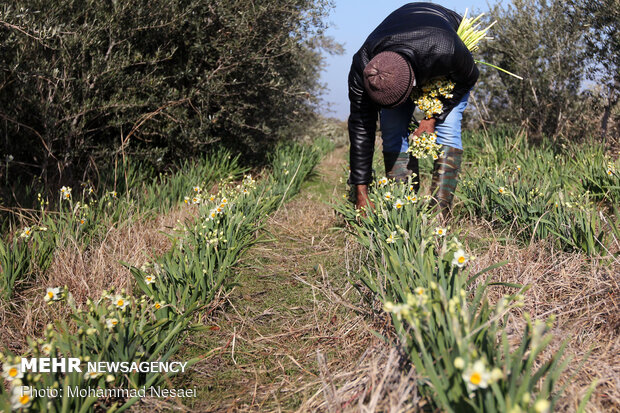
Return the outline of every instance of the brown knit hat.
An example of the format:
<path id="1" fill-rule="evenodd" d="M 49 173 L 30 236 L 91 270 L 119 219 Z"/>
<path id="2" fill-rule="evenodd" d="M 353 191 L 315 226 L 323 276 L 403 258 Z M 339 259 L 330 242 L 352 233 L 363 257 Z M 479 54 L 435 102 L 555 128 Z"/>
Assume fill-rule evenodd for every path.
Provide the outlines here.
<path id="1" fill-rule="evenodd" d="M 380 106 L 391 108 L 402 104 L 411 93 L 414 83 L 414 74 L 410 64 L 403 56 L 395 52 L 390 51 L 386 51 L 378 54 L 367 64 L 363 72 L 364 86 L 371 99 Z"/>

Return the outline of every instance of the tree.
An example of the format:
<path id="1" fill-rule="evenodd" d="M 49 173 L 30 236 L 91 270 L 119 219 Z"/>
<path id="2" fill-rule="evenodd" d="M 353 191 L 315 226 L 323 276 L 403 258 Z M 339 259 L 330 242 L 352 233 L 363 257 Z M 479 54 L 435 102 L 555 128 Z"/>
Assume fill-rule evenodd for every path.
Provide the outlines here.
<path id="1" fill-rule="evenodd" d="M 620 0 L 572 0 L 570 3 L 574 8 L 576 16 L 582 16 L 586 27 L 585 35 L 587 55 L 592 61 L 588 74 L 589 79 L 599 84 L 603 93 L 601 97 L 603 105 L 601 120 L 601 136 L 604 140 L 608 133 L 613 109 L 617 108 L 620 95 Z M 618 115 L 616 111 L 616 125 Z"/>
<path id="2" fill-rule="evenodd" d="M 487 17 L 489 22 L 498 20 L 492 31 L 493 40 L 485 42 L 481 60 L 497 65 L 523 77 L 519 80 L 496 70 L 484 66 L 476 92 L 492 113 L 492 121 L 522 124 L 532 135 L 573 137 L 585 133 L 591 126 L 586 102 L 589 98 L 584 92 L 583 83 L 587 58 L 582 18 L 574 9 L 570 9 L 563 0 L 516 0 L 510 5 L 495 4 Z"/>
<path id="3" fill-rule="evenodd" d="M 331 5 L 329 0 L 268 0 L 257 2 L 241 0 L 68 0 L 16 0 L 0 5 L 0 144 L 3 153 L 14 155 L 12 175 L 41 175 L 45 182 L 56 183 L 93 177 L 98 168 L 125 155 L 153 163 L 158 159 L 168 162 L 193 156 L 219 142 L 259 158 L 275 141 L 295 137 L 312 121 L 318 99 L 321 58 L 318 47 L 325 25 L 323 21 Z"/>

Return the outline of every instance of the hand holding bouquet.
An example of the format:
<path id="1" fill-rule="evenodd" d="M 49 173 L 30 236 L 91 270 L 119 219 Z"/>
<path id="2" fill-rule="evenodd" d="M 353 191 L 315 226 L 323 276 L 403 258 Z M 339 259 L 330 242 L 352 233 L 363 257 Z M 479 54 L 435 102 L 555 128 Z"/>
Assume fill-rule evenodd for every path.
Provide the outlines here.
<path id="1" fill-rule="evenodd" d="M 436 143 L 437 135 L 434 133 L 422 132 L 419 137 L 414 134 L 410 136 L 409 148 L 406 151 L 416 158 L 420 159 L 430 157 L 435 160 L 443 156 L 443 152 L 441 150 L 442 146 Z"/>

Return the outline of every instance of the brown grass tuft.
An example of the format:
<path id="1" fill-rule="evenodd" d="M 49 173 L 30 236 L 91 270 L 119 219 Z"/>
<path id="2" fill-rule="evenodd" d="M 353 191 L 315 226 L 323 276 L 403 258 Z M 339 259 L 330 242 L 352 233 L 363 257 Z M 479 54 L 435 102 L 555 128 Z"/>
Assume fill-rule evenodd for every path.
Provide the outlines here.
<path id="1" fill-rule="evenodd" d="M 87 298 L 98 298 L 102 290 L 129 288 L 131 277 L 129 270 L 122 266 L 120 262 L 127 262 L 134 265 L 142 265 L 151 256 L 161 255 L 170 248 L 170 241 L 166 234 L 171 232 L 178 221 L 182 222 L 193 214 L 190 208 L 178 208 L 164 216 L 158 216 L 151 220 L 144 220 L 134 216 L 134 221 L 123 226 L 110 228 L 101 242 L 83 251 L 75 240 L 67 240 L 66 246 L 56 249 L 51 267 L 42 279 L 36 281 L 34 286 L 23 291 L 13 299 L 13 308 L 6 306 L 0 308 L 0 330 L 2 334 L 1 346 L 5 346 L 16 352 L 23 350 L 26 343 L 26 337 L 39 337 L 45 325 L 55 320 L 68 318 L 69 308 L 62 304 L 47 305 L 43 299 L 45 288 L 67 285 L 77 304 L 83 304 Z"/>

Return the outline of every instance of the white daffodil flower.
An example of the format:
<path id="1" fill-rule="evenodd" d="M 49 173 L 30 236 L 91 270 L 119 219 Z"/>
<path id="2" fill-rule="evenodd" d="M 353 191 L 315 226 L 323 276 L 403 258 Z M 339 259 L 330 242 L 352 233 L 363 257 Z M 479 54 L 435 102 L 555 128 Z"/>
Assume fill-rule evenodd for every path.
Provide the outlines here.
<path id="1" fill-rule="evenodd" d="M 62 288 L 58 287 L 53 287 L 55 288 L 47 288 L 46 293 L 44 299 L 46 302 L 53 301 L 57 301 L 61 299 Z"/>
<path id="2" fill-rule="evenodd" d="M 393 230 L 386 240 L 387 243 L 392 244 L 396 242 L 396 238 L 397 234 L 395 230 L 394 232 Z"/>
<path id="3" fill-rule="evenodd" d="M 484 360 L 477 360 L 472 366 L 468 366 L 465 370 L 462 375 L 468 389 L 471 393 L 479 388 L 487 388 L 488 385 L 491 378 L 491 374 L 485 367 Z"/>
<path id="4" fill-rule="evenodd" d="M 106 320 L 106 327 L 111 330 L 118 324 L 118 319 L 114 318 L 110 318 Z"/>
<path id="5" fill-rule="evenodd" d="M 50 354 L 52 350 L 52 344 L 50 343 L 46 343 L 41 346 L 41 352 L 46 355 L 50 355 Z"/>
<path id="6" fill-rule="evenodd" d="M 15 380 L 23 378 L 23 373 L 21 370 L 21 365 L 17 364 L 3 363 L 3 370 L 2 377 L 9 382 Z"/>
<path id="7" fill-rule="evenodd" d="M 118 294 L 114 296 L 112 300 L 114 304 L 118 309 L 123 310 L 126 308 L 129 303 L 129 300 L 121 295 Z"/>
<path id="8" fill-rule="evenodd" d="M 31 388 L 27 386 L 17 386 L 12 389 L 11 394 L 11 403 L 13 410 L 23 409 L 27 409 L 32 403 L 33 398 L 32 395 Z"/>
<path id="9" fill-rule="evenodd" d="M 453 266 L 457 266 L 461 268 L 467 263 L 468 259 L 467 255 L 463 249 L 460 248 L 455 252 L 454 257 L 452 263 Z"/>

